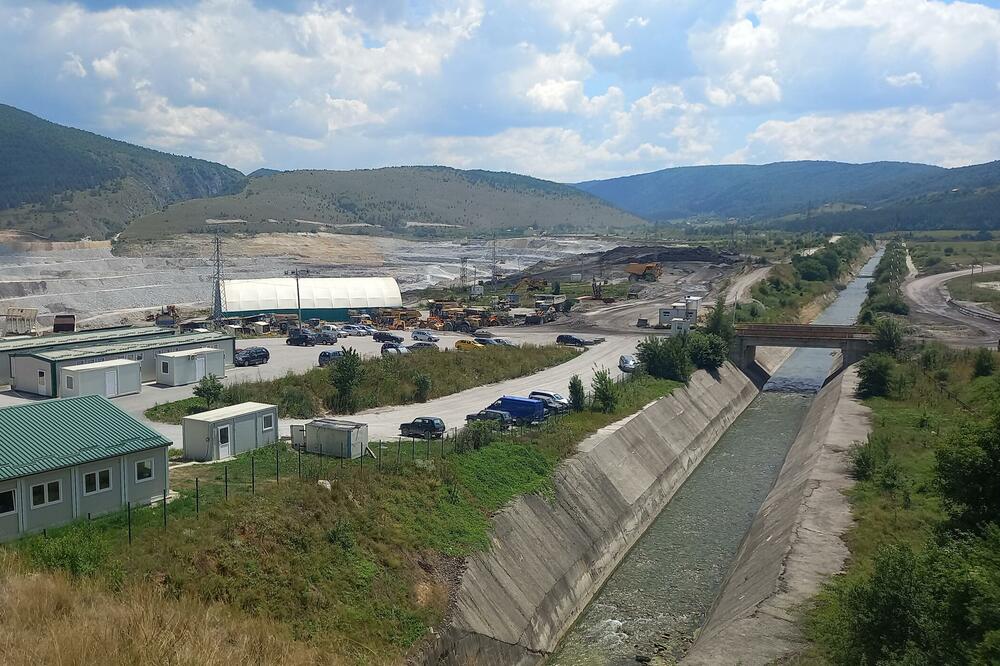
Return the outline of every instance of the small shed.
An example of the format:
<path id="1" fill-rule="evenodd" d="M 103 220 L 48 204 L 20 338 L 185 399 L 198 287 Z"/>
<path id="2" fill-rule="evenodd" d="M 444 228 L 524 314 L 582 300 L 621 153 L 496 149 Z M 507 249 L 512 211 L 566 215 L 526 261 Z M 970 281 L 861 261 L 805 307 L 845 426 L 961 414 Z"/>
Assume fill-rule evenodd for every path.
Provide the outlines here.
<path id="1" fill-rule="evenodd" d="M 316 419 L 302 426 L 293 427 L 292 432 L 293 445 L 315 454 L 354 459 L 362 456 L 369 441 L 367 424 L 335 419 Z"/>
<path id="2" fill-rule="evenodd" d="M 256 321 L 252 322 L 251 326 L 255 335 L 259 336 L 268 335 L 271 331 L 271 326 L 269 322 L 261 320 Z"/>
<path id="3" fill-rule="evenodd" d="M 67 366 L 60 369 L 58 384 L 58 396 L 63 397 L 73 397 L 91 395 L 97 395 L 109 398 L 139 393 L 141 389 L 141 370 L 139 361 L 124 359 L 115 359 L 106 361 Z"/>
<path id="4" fill-rule="evenodd" d="M 180 386 L 196 383 L 206 376 L 211 375 L 221 378 L 225 376 L 225 355 L 222 350 L 208 347 L 156 354 L 156 380 L 158 384 L 170 386 Z"/>
<path id="5" fill-rule="evenodd" d="M 246 402 L 185 417 L 182 422 L 183 444 L 185 458 L 198 461 L 207 461 L 223 459 L 277 442 L 278 419 L 276 406 L 262 403 Z"/>

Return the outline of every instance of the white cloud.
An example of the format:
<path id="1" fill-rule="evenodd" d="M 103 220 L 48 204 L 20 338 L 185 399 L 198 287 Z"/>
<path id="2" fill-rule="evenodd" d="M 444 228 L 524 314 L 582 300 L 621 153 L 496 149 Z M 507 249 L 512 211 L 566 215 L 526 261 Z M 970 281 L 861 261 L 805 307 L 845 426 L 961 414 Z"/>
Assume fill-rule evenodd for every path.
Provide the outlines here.
<path id="1" fill-rule="evenodd" d="M 67 56 L 60 69 L 61 75 L 83 78 L 87 76 L 87 71 L 84 66 L 80 56 L 72 52 L 67 52 Z"/>
<path id="2" fill-rule="evenodd" d="M 637 27 L 644 28 L 648 26 L 650 21 L 648 18 L 641 16 L 633 16 L 626 20 L 625 27 L 627 28 L 635 26 Z"/>
<path id="3" fill-rule="evenodd" d="M 912 71 L 904 74 L 892 75 L 886 75 L 885 80 L 889 85 L 898 88 L 913 86 L 923 86 L 923 81 L 921 75 L 917 72 Z"/>
<path id="4" fill-rule="evenodd" d="M 105 79 L 114 79 L 119 77 L 119 62 L 121 58 L 121 53 L 117 50 L 113 50 L 101 58 L 97 58 L 92 61 L 91 65 L 96 75 Z"/>
<path id="5" fill-rule="evenodd" d="M 595 35 L 593 42 L 588 51 L 588 55 L 595 57 L 616 57 L 632 49 L 627 45 L 623 46 L 618 43 L 609 31 L 599 35 Z"/>

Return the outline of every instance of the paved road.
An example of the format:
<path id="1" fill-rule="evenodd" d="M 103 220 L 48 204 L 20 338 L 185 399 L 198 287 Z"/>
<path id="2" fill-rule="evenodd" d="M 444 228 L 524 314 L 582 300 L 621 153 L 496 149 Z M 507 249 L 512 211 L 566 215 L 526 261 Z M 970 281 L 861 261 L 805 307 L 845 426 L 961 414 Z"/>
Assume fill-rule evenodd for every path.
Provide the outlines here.
<path id="1" fill-rule="evenodd" d="M 964 313 L 947 304 L 948 293 L 945 285 L 949 280 L 970 274 L 968 269 L 949 272 L 908 279 L 903 286 L 904 295 L 911 307 L 911 315 L 919 322 L 934 325 L 946 324 L 961 327 L 956 331 L 949 331 L 944 334 L 937 333 L 937 337 L 944 337 L 953 342 L 963 344 L 995 344 L 1000 337 L 1000 324 L 989 320 Z M 986 264 L 985 271 L 1000 270 L 1000 266 Z"/>

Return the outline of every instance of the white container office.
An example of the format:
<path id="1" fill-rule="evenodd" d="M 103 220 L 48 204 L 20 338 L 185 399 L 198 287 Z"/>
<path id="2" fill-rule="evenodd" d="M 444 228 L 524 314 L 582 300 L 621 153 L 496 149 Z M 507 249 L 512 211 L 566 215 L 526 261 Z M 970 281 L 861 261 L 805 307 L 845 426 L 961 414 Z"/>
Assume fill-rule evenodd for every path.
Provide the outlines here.
<path id="1" fill-rule="evenodd" d="M 203 461 L 219 460 L 250 451 L 277 441 L 278 419 L 276 406 L 262 403 L 247 402 L 184 417 L 182 423 L 184 456 L 190 460 Z"/>
<path id="2" fill-rule="evenodd" d="M 367 424 L 337 419 L 316 419 L 292 430 L 293 444 L 303 448 L 308 452 L 321 455 L 354 459 L 362 456 L 369 440 Z"/>
<path id="3" fill-rule="evenodd" d="M 59 370 L 58 393 L 59 397 L 74 397 L 92 395 L 98 395 L 110 398 L 139 393 L 141 389 L 141 373 L 139 361 L 123 359 L 114 360 L 63 367 Z"/>
<path id="4" fill-rule="evenodd" d="M 220 349 L 205 347 L 193 349 L 162 353 L 156 355 L 156 382 L 161 385 L 172 386 L 180 386 L 196 383 L 206 376 L 211 375 L 221 378 L 225 376 L 225 353 Z"/>

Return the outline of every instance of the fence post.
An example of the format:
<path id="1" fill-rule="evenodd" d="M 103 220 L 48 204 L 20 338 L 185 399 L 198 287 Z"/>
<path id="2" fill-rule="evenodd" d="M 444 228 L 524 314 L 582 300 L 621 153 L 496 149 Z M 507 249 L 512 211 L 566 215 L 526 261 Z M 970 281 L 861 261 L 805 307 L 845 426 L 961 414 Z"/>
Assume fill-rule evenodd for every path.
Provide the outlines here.
<path id="1" fill-rule="evenodd" d="M 411 462 L 415 463 L 415 438 L 411 437 Z"/>
<path id="2" fill-rule="evenodd" d="M 341 457 L 340 464 L 341 470 L 343 470 L 345 462 L 344 463 L 345 455 L 345 443 L 342 439 L 341 448 Z"/>
<path id="3" fill-rule="evenodd" d="M 280 482 L 279 454 L 279 445 L 276 441 L 275 446 L 275 469 L 276 483 Z"/>
<path id="4" fill-rule="evenodd" d="M 381 474 L 382 472 L 382 462 L 383 448 L 382 443 L 383 442 L 379 441 L 378 466 L 378 473 Z"/>
<path id="5" fill-rule="evenodd" d="M 227 501 L 228 498 L 228 465 L 224 465 L 224 496 Z"/>
<path id="6" fill-rule="evenodd" d="M 195 478 L 196 494 L 196 516 L 200 515 L 200 489 L 199 478 L 197 477 Z"/>
<path id="7" fill-rule="evenodd" d="M 401 467 L 401 437 L 397 437 L 397 472 Z"/>
<path id="8" fill-rule="evenodd" d="M 254 496 L 255 494 L 255 455 L 256 454 L 252 453 L 251 458 L 251 491 Z"/>
<path id="9" fill-rule="evenodd" d="M 300 447 L 298 450 L 298 477 L 300 481 L 302 478 L 302 452 Z"/>
<path id="10" fill-rule="evenodd" d="M 163 526 L 165 530 L 167 526 L 167 489 L 164 489 L 163 494 Z"/>
<path id="11" fill-rule="evenodd" d="M 363 479 L 364 473 L 364 468 L 365 450 L 367 447 L 367 445 L 363 445 L 362 450 L 360 464 L 360 474 Z"/>
<path id="12" fill-rule="evenodd" d="M 130 500 L 127 504 L 127 512 L 128 534 L 128 542 L 130 546 L 132 543 L 132 527 L 131 504 Z"/>

